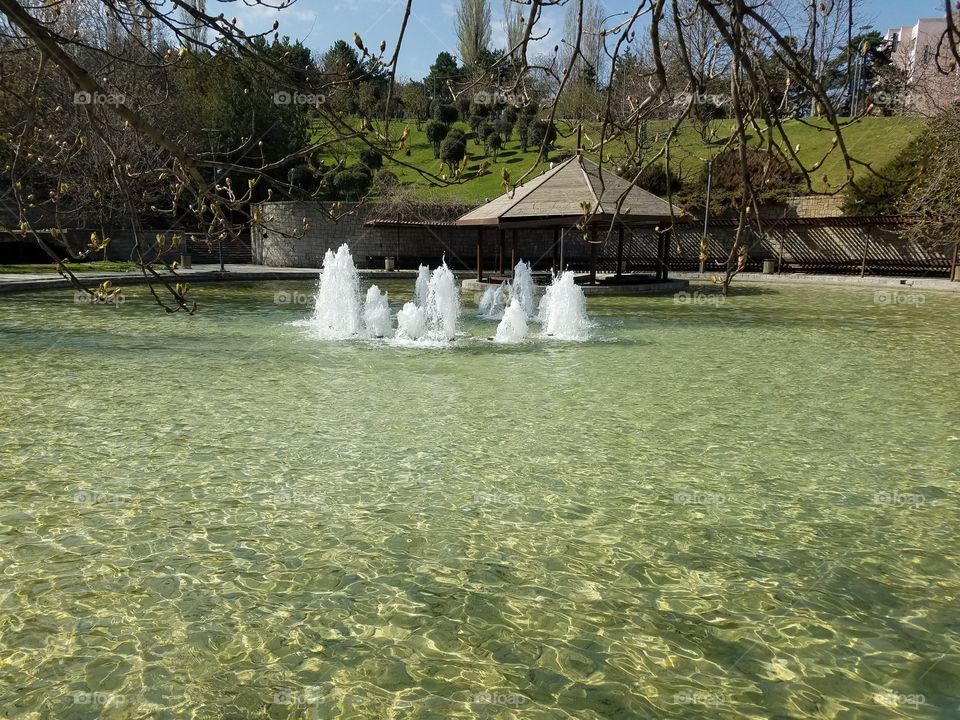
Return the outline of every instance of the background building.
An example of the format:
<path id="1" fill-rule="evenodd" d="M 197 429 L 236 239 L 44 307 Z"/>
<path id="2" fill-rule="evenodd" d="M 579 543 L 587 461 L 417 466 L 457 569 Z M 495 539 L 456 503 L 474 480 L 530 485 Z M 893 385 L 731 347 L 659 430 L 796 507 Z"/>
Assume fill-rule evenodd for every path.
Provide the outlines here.
<path id="1" fill-rule="evenodd" d="M 931 115 L 960 100 L 960 73 L 947 43 L 940 45 L 940 41 L 948 27 L 945 18 L 921 18 L 915 24 L 889 29 L 884 38 L 893 43 L 892 61 L 895 69 L 902 78 L 901 90 L 879 93 L 874 99 L 876 105 L 890 104 L 902 112 Z"/>

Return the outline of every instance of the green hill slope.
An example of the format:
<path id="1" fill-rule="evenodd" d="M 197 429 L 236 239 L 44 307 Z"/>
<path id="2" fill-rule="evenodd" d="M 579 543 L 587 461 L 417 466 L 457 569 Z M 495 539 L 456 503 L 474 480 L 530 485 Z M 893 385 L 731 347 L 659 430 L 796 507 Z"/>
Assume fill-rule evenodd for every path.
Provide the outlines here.
<path id="1" fill-rule="evenodd" d="M 425 178 L 415 168 L 440 176 L 448 171 L 433 155 L 433 150 L 422 129 L 418 131 L 414 122 L 393 121 L 389 133 L 395 140 L 406 126 L 410 129 L 409 156 L 401 151 L 397 157 L 410 167 L 385 159 L 384 168 L 396 174 L 400 182 L 409 186 L 415 196 L 434 201 L 478 204 L 503 193 L 501 171 L 506 168 L 514 183 L 527 172 L 531 178 L 549 166 L 549 162 L 537 164 L 536 149 L 521 152 L 516 135 L 507 141 L 497 160 L 484 156 L 482 147 L 470 139 L 467 148 L 469 158 L 460 182 L 446 184 Z M 917 118 L 901 117 L 867 117 L 843 129 L 843 135 L 848 151 L 857 159 L 879 169 L 894 157 L 922 130 L 923 121 Z M 822 160 L 822 164 L 814 173 L 814 189 L 819 192 L 827 191 L 843 182 L 847 173 L 840 152 L 832 148 L 834 136 L 826 120 L 790 121 L 783 125 L 792 145 L 799 146 L 798 156 L 809 169 Z M 683 125 L 671 146 L 671 168 L 682 176 L 686 183 L 697 183 L 706 161 L 720 151 L 733 129 L 733 120 L 717 120 L 711 126 L 716 138 L 712 144 L 703 144 L 697 128 L 690 124 Z M 568 127 L 558 123 L 560 135 L 549 160 L 568 156 L 576 148 L 576 136 Z M 353 163 L 364 145 L 359 139 L 339 145 L 323 158 L 332 162 L 335 156 L 348 158 L 347 163 Z M 604 146 L 604 156 L 611 165 L 623 154 L 623 143 L 611 142 Z M 670 130 L 670 121 L 655 121 L 648 124 L 648 135 L 655 137 Z M 587 127 L 585 145 L 597 138 L 598 128 Z M 479 176 L 478 171 L 484 161 L 489 161 L 489 172 Z M 456 123 L 469 137 L 471 129 L 464 123 Z M 858 174 L 869 171 L 857 166 L 853 169 Z M 597 152 L 588 152 L 596 160 Z"/>

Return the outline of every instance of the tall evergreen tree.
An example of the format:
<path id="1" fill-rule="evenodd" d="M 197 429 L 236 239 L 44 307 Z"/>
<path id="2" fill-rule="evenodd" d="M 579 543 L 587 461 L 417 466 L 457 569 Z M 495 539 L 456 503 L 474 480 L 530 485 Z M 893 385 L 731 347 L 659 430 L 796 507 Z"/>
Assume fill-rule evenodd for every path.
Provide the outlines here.
<path id="1" fill-rule="evenodd" d="M 522 40 L 524 35 L 523 12 L 520 6 L 512 0 L 503 0 L 504 27 L 507 40 L 507 51 L 511 53 Z"/>
<path id="2" fill-rule="evenodd" d="M 464 65 L 469 68 L 475 69 L 481 59 L 484 52 L 489 49 L 492 35 L 492 15 L 489 0 L 461 0 L 458 10 L 456 29 L 458 37 L 458 46 Z"/>
<path id="3" fill-rule="evenodd" d="M 207 31 L 206 27 L 194 19 L 193 15 L 188 11 L 187 6 L 202 14 L 206 12 L 206 0 L 187 0 L 184 6 L 179 7 L 180 15 L 184 24 L 184 35 L 190 38 L 187 42 L 190 50 L 196 53 L 200 52 L 202 45 L 206 43 L 207 35 Z"/>

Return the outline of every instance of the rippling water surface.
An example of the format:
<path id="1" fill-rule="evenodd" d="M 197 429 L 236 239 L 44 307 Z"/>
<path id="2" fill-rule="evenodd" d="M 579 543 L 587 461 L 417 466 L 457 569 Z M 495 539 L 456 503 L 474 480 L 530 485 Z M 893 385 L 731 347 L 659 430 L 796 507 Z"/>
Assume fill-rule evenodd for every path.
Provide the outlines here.
<path id="1" fill-rule="evenodd" d="M 203 310 L 195 317 L 166 316 L 151 305 L 145 289 L 131 288 L 119 307 L 77 306 L 68 292 L 4 297 L 0 305 L 0 718 L 960 718 L 960 393 L 957 386 L 960 296 L 904 291 L 890 303 L 864 289 L 741 287 L 729 300 L 589 299 L 597 340 L 579 344 L 535 340 L 514 348 L 488 343 L 496 324 L 469 320 L 455 349 L 433 350 L 316 341 L 294 322 L 309 315 L 310 283 L 194 288 Z M 412 281 L 388 286 L 394 312 L 412 294 Z"/>

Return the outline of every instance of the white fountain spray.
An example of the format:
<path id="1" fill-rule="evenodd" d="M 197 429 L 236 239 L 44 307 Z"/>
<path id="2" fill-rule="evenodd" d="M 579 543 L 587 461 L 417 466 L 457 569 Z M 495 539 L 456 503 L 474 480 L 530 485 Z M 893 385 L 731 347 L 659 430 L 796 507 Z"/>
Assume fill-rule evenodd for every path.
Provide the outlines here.
<path id="1" fill-rule="evenodd" d="M 540 304 L 539 313 L 539 320 L 542 324 L 544 334 L 557 339 L 579 341 L 587 340 L 590 336 L 591 323 L 586 312 L 586 299 L 581 288 L 575 282 L 575 277 L 573 271 L 567 271 L 554 277 Z"/>
<path id="2" fill-rule="evenodd" d="M 450 343 L 456 336 L 460 307 L 459 294 L 454 276 L 444 261 L 429 277 L 422 306 L 415 302 L 406 303 L 397 316 L 398 329 L 395 336 L 397 340 L 425 343 Z M 420 292 L 419 286 L 416 292 Z"/>
<path id="3" fill-rule="evenodd" d="M 505 312 L 502 319 L 497 328 L 493 341 L 497 343 L 512 344 L 521 342 L 528 335 L 527 315 L 518 299 L 514 296 Z"/>
<path id="4" fill-rule="evenodd" d="M 388 297 L 387 293 L 381 293 L 377 285 L 373 285 L 367 290 L 363 319 L 367 334 L 375 338 L 382 338 L 390 335 L 392 330 Z"/>
<path id="5" fill-rule="evenodd" d="M 427 337 L 431 340 L 445 342 L 451 341 L 455 338 L 460 309 L 459 293 L 454 275 L 444 261 L 442 265 L 433 271 L 430 279 L 427 297 L 426 307 Z"/>
<path id="6" fill-rule="evenodd" d="M 418 275 L 416 280 L 414 301 L 419 307 L 423 308 L 426 304 L 430 278 L 430 270 L 428 266 L 424 265 L 419 265 L 418 270 Z"/>
<path id="7" fill-rule="evenodd" d="M 531 264 L 521 261 L 515 266 L 513 279 L 510 289 L 511 299 L 516 299 L 529 320 L 536 316 L 537 309 L 535 299 L 535 284 L 533 280 Z"/>
<path id="8" fill-rule="evenodd" d="M 357 335 L 361 328 L 359 289 L 359 277 L 347 244 L 342 244 L 335 254 L 330 250 L 326 251 L 315 297 L 315 308 L 310 324 L 316 333 L 324 339 L 343 339 Z"/>
<path id="9" fill-rule="evenodd" d="M 421 308 L 414 302 L 406 302 L 397 315 L 397 321 L 398 327 L 395 337 L 400 340 L 415 341 L 420 340 L 426 332 L 426 314 L 423 308 Z"/>
<path id="10" fill-rule="evenodd" d="M 494 320 L 498 320 L 503 317 L 508 287 L 507 283 L 502 283 L 496 287 L 488 287 L 484 292 L 478 306 L 478 315 L 485 319 Z"/>

